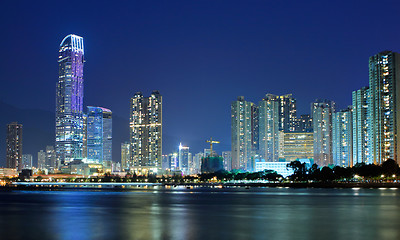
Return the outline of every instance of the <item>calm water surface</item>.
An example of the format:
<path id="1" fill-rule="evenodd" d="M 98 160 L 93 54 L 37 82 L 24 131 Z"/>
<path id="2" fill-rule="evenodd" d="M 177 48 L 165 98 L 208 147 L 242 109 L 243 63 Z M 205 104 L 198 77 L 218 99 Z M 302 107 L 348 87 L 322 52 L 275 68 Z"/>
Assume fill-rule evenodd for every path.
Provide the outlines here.
<path id="1" fill-rule="evenodd" d="M 161 188 L 139 190 L 128 192 L 81 191 L 22 191 L 0 192 L 0 239 L 125 239 L 303 239 L 400 239 L 400 189 L 301 189 L 279 188 L 257 188 L 251 189 L 237 188 L 215 189 L 206 188 L 192 189 L 166 189 Z"/>

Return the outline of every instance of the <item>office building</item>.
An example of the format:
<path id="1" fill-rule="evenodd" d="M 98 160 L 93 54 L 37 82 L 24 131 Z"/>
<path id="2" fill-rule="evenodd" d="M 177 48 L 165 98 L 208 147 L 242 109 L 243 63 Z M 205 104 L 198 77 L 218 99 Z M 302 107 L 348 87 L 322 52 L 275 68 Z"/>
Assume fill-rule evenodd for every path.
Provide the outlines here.
<path id="1" fill-rule="evenodd" d="M 110 165 L 112 158 L 112 114 L 111 110 L 101 107 L 87 106 L 86 123 L 86 131 L 85 135 L 86 143 L 87 161 L 102 164 Z"/>
<path id="2" fill-rule="evenodd" d="M 352 108 L 350 106 L 349 108 L 333 113 L 332 122 L 332 142 L 333 164 L 342 167 L 353 167 L 353 149 L 352 145 L 353 141 L 352 112 Z"/>
<path id="3" fill-rule="evenodd" d="M 65 37 L 62 41 L 60 45 L 58 61 L 59 67 L 59 74 L 56 92 L 56 133 L 55 146 L 57 161 L 62 164 L 67 163 L 73 160 L 82 158 L 83 140 L 83 80 L 84 52 L 83 37 L 72 34 Z"/>
<path id="4" fill-rule="evenodd" d="M 284 132 L 283 155 L 283 159 L 287 162 L 295 161 L 301 159 L 313 159 L 314 155 L 313 146 L 313 132 Z"/>
<path id="5" fill-rule="evenodd" d="M 53 172 L 58 169 L 59 166 L 57 164 L 55 150 L 53 146 L 46 146 L 46 155 L 45 168 L 49 170 L 51 172 Z"/>
<path id="6" fill-rule="evenodd" d="M 313 148 L 314 152 L 314 159 L 315 163 L 319 166 L 326 166 L 333 163 L 332 154 L 332 115 L 335 110 L 335 105 L 334 101 L 317 99 L 316 101 L 311 104 L 311 108 L 313 123 L 313 136 L 314 144 Z"/>
<path id="7" fill-rule="evenodd" d="M 162 150 L 162 97 L 158 91 L 153 91 L 149 97 L 145 97 L 138 91 L 131 100 L 130 117 L 130 129 L 131 151 L 131 157 L 133 164 L 137 170 L 141 173 L 151 172 L 155 173 L 159 170 L 161 170 Z"/>
<path id="8" fill-rule="evenodd" d="M 369 91 L 369 87 L 364 87 L 356 91 L 353 91 L 352 96 L 352 106 L 353 110 L 352 114 L 353 128 L 353 141 L 352 145 L 353 159 L 353 165 L 360 163 L 365 163 L 369 164 L 374 162 L 370 160 L 368 148 L 368 130 L 370 122 L 368 119 L 368 111 Z"/>
<path id="9" fill-rule="evenodd" d="M 14 122 L 7 125 L 6 149 L 6 167 L 8 168 L 12 168 L 20 170 L 18 171 L 22 170 L 22 147 L 23 147 L 22 143 L 23 139 L 22 133 L 22 124 L 18 124 L 17 122 Z"/>
<path id="10" fill-rule="evenodd" d="M 395 160 L 400 163 L 399 154 L 400 149 L 399 145 L 400 117 L 400 113 L 399 109 L 400 105 L 400 54 L 389 51 L 385 51 L 369 57 L 369 96 L 368 109 L 369 125 L 368 136 L 369 140 L 368 145 L 368 149 L 371 161 L 376 164 L 380 164 L 390 158 Z"/>
<path id="11" fill-rule="evenodd" d="M 185 146 L 183 146 L 180 142 L 178 155 L 179 161 L 179 168 L 182 172 L 182 173 L 186 175 L 190 174 L 189 171 L 189 164 L 192 160 L 191 159 L 191 154 L 189 151 L 189 147 Z"/>

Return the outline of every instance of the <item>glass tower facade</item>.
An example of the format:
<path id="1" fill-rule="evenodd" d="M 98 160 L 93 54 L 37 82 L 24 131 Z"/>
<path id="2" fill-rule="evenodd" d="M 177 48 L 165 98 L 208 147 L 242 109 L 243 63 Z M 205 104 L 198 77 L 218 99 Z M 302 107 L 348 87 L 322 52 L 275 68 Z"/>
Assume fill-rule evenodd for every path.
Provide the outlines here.
<path id="1" fill-rule="evenodd" d="M 59 65 L 59 76 L 56 91 L 56 135 L 55 148 L 58 163 L 64 164 L 76 159 L 82 158 L 83 136 L 83 80 L 84 52 L 83 37 L 72 34 L 65 37 L 62 41 L 60 45 L 58 61 Z"/>
<path id="2" fill-rule="evenodd" d="M 111 110 L 105 108 L 99 107 L 87 106 L 86 125 L 86 129 L 85 140 L 86 144 L 87 160 L 102 164 L 106 161 L 112 161 L 112 114 Z"/>

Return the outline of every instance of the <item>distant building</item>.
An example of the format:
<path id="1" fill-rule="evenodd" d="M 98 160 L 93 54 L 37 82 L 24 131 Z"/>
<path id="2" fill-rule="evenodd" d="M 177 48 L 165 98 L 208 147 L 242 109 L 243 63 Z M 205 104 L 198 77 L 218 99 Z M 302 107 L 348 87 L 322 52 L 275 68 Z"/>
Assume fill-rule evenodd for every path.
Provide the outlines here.
<path id="1" fill-rule="evenodd" d="M 103 163 L 112 161 L 112 114 L 111 110 L 101 107 L 87 106 L 86 125 L 86 132 L 85 137 L 86 141 L 87 161 L 92 162 L 103 164 Z"/>
<path id="2" fill-rule="evenodd" d="M 56 156 L 54 147 L 52 146 L 46 146 L 46 155 L 45 168 L 51 172 L 53 172 L 59 168 L 58 164 L 56 160 Z"/>
<path id="3" fill-rule="evenodd" d="M 21 170 L 24 169 L 32 169 L 33 158 L 31 154 L 23 154 L 22 159 L 22 165 Z"/>
<path id="4" fill-rule="evenodd" d="M 312 112 L 314 139 L 314 144 L 313 148 L 314 152 L 314 159 L 315 163 L 319 166 L 326 166 L 333 163 L 332 152 L 332 115 L 335 110 L 335 105 L 334 101 L 317 99 L 316 101 L 311 104 Z"/>
<path id="5" fill-rule="evenodd" d="M 353 141 L 352 113 L 351 105 L 349 108 L 333 113 L 332 124 L 332 144 L 333 160 L 333 164 L 338 166 L 345 167 L 353 167 L 353 149 L 352 145 Z"/>
<path id="6" fill-rule="evenodd" d="M 208 156 L 204 158 L 202 158 L 201 171 L 201 173 L 212 173 L 223 170 L 223 160 L 221 156 L 219 156 L 213 155 L 215 156 Z"/>
<path id="7" fill-rule="evenodd" d="M 232 166 L 231 161 L 232 163 L 231 151 L 223 151 L 222 154 L 224 169 L 228 171 L 231 171 L 232 170 Z"/>
<path id="8" fill-rule="evenodd" d="M 255 172 L 261 172 L 259 171 L 269 170 L 276 171 L 276 172 L 284 177 L 286 177 L 293 174 L 294 173 L 293 170 L 287 167 L 288 162 L 272 162 L 256 161 L 255 165 Z"/>
<path id="9" fill-rule="evenodd" d="M 183 146 L 181 143 L 179 146 L 178 159 L 179 157 L 179 169 L 186 175 L 190 174 L 189 171 L 189 164 L 191 161 L 191 154 L 189 151 L 189 147 Z"/>
<path id="10" fill-rule="evenodd" d="M 195 154 L 192 159 L 191 170 L 191 174 L 197 174 L 201 172 L 201 162 L 203 157 L 204 159 L 204 153 L 200 152 L 196 154 Z"/>
<path id="11" fill-rule="evenodd" d="M 59 65 L 59 74 L 56 92 L 56 131 L 55 148 L 58 161 L 62 164 L 78 159 L 82 159 L 83 139 L 83 80 L 84 52 L 83 37 L 72 34 L 65 37 L 60 44 L 58 61 Z"/>
<path id="12" fill-rule="evenodd" d="M 22 131 L 22 124 L 18 124 L 17 122 L 14 122 L 7 125 L 6 149 L 6 164 L 7 168 L 14 168 L 20 170 L 18 171 L 22 170 L 22 146 L 23 148 L 22 142 L 23 138 L 22 137 L 23 132 Z"/>
<path id="13" fill-rule="evenodd" d="M 353 117 L 352 116 L 353 138 L 352 149 L 353 155 L 353 164 L 361 163 L 363 162 L 368 164 L 373 163 L 373 160 L 371 161 L 368 148 L 368 129 L 370 125 L 370 120 L 369 122 L 368 117 L 369 87 L 364 87 L 356 91 L 353 91 L 352 95 Z"/>
<path id="14" fill-rule="evenodd" d="M 42 150 L 41 149 L 38 153 L 38 168 L 39 170 L 43 170 L 46 169 L 46 152 Z"/>
<path id="15" fill-rule="evenodd" d="M 130 143 L 126 142 L 121 144 L 121 165 L 122 169 L 129 169 L 132 165 L 130 154 L 131 154 L 130 147 Z"/>
<path id="16" fill-rule="evenodd" d="M 314 155 L 313 146 L 314 145 L 313 140 L 313 132 L 288 132 L 284 134 L 283 153 L 285 161 L 289 162 L 294 161 L 300 159 L 313 159 Z"/>
<path id="17" fill-rule="evenodd" d="M 370 122 L 368 126 L 368 139 L 369 137 L 368 148 L 369 156 L 372 162 L 376 164 L 380 164 L 390 158 L 395 160 L 400 164 L 400 146 L 399 148 L 400 127 L 400 54 L 389 51 L 385 51 L 369 57 L 369 90 L 368 117 Z"/>
<path id="18" fill-rule="evenodd" d="M 134 167 L 141 173 L 151 172 L 155 173 L 161 169 L 162 153 L 162 97 L 158 91 L 153 91 L 150 97 L 145 97 L 138 91 L 131 100 L 130 117 L 130 130 L 131 152 L 131 157 Z"/>

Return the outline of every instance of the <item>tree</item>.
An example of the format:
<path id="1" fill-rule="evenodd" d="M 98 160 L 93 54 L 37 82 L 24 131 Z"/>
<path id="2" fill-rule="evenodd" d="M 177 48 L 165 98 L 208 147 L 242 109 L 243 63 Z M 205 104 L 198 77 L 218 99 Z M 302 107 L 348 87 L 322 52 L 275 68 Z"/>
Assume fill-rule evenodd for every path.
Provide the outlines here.
<path id="1" fill-rule="evenodd" d="M 396 161 L 392 159 L 389 159 L 384 162 L 383 162 L 381 166 L 382 168 L 382 173 L 386 175 L 387 176 L 392 176 L 393 174 L 397 174 L 399 171 L 399 166 Z"/>
<path id="2" fill-rule="evenodd" d="M 296 160 L 297 161 L 292 161 L 288 164 L 287 165 L 288 168 L 292 168 L 294 172 L 294 174 L 290 176 L 292 179 L 293 180 L 299 180 L 297 181 L 305 180 L 307 179 L 306 172 L 307 171 L 306 164 Z"/>

